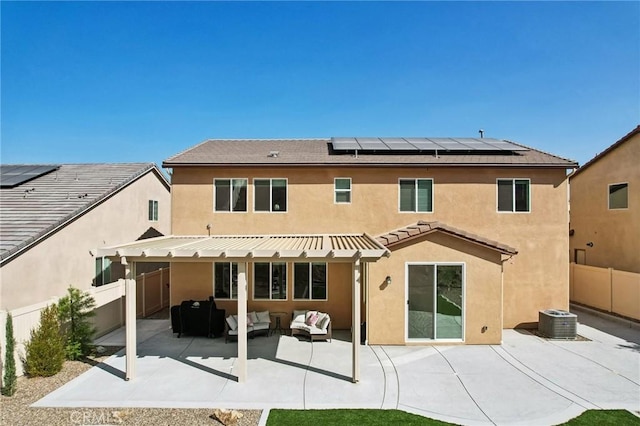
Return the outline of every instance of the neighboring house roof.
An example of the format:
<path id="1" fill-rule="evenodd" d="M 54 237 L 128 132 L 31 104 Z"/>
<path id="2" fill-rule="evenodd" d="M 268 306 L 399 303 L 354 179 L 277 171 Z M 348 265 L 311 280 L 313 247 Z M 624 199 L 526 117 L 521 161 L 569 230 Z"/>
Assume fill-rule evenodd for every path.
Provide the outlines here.
<path id="1" fill-rule="evenodd" d="M 581 167 L 576 170 L 571 174 L 569 176 L 570 179 L 574 177 L 583 171 L 615 149 L 621 145 L 628 141 L 634 136 L 640 134 L 640 124 L 637 127 L 624 136 L 619 140 L 610 146 L 590 160 Z"/>
<path id="2" fill-rule="evenodd" d="M 173 156 L 163 162 L 163 167 L 192 166 L 321 166 L 329 165 L 362 166 L 486 166 L 576 168 L 578 163 L 515 143 L 493 139 L 486 139 L 503 145 L 512 144 L 515 150 L 476 151 L 472 150 L 464 151 L 458 146 L 456 150 L 436 149 L 409 152 L 388 150 L 374 152 L 370 150 L 347 152 L 334 149 L 333 142 L 337 139 L 323 138 L 321 139 L 242 139 L 208 140 Z M 405 142 L 416 138 L 385 138 L 391 140 Z M 452 138 L 431 138 L 439 140 L 447 139 L 456 140 Z M 429 138 L 419 138 L 425 140 Z"/>
<path id="3" fill-rule="evenodd" d="M 148 173 L 154 173 L 169 191 L 170 185 L 160 170 L 152 163 L 130 163 L 128 164 L 70 164 L 56 165 L 45 173 L 14 186 L 15 179 L 11 179 L 11 185 L 1 185 L 0 194 L 0 265 L 4 263 L 87 212 Z M 0 165 L 0 169 L 7 171 L 16 169 L 15 165 Z M 28 166 L 24 165 L 20 170 L 28 170 Z"/>
<path id="4" fill-rule="evenodd" d="M 388 248 L 398 244 L 430 234 L 434 232 L 442 232 L 497 251 L 505 254 L 514 255 L 518 253 L 516 249 L 504 244 L 458 229 L 437 221 L 432 222 L 420 221 L 417 224 L 404 227 L 376 237 L 379 242 Z"/>

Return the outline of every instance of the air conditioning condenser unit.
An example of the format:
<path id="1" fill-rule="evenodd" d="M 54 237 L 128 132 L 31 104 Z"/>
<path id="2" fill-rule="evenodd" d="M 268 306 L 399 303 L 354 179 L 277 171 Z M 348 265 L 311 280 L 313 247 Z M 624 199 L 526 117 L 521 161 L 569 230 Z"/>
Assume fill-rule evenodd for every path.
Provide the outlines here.
<path id="1" fill-rule="evenodd" d="M 539 323 L 538 330 L 541 335 L 546 337 L 558 339 L 575 339 L 577 334 L 577 315 L 563 310 L 549 309 L 550 310 L 539 311 Z"/>

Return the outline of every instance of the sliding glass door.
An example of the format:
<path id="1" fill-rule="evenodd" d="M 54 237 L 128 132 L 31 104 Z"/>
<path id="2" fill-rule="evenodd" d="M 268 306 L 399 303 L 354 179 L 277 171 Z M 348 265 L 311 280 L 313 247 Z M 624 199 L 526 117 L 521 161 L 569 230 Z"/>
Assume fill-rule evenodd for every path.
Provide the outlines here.
<path id="1" fill-rule="evenodd" d="M 458 340 L 463 338 L 463 326 L 464 264 L 415 264 L 407 264 L 406 270 L 407 284 L 407 339 L 453 339 Z"/>

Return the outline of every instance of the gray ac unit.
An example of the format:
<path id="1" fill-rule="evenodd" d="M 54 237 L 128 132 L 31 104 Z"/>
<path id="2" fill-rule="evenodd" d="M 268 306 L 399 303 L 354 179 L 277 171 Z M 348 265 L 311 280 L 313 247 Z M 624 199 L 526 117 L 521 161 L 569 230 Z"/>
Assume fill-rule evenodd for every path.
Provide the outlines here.
<path id="1" fill-rule="evenodd" d="M 577 315 L 562 310 L 548 309 L 550 310 L 539 311 L 539 324 L 538 329 L 540 334 L 546 337 L 558 339 L 575 339 L 577 331 Z"/>

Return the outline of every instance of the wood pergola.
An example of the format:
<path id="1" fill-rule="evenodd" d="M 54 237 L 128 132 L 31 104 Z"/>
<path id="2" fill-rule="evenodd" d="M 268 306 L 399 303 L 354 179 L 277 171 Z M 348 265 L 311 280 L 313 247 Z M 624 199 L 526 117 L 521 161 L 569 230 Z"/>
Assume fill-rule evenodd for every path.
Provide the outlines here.
<path id="1" fill-rule="evenodd" d="M 137 356 L 136 333 L 136 294 L 135 263 L 140 262 L 180 262 L 187 263 L 225 261 L 238 263 L 238 294 L 237 303 L 238 325 L 238 367 L 236 373 L 239 382 L 244 382 L 247 377 L 247 284 L 246 263 L 284 261 L 342 263 L 352 263 L 352 379 L 354 383 L 359 381 L 359 368 L 361 276 L 360 272 L 362 263 L 373 262 L 390 255 L 389 250 L 369 235 L 365 234 L 325 234 L 297 235 L 241 235 L 219 236 L 165 236 L 92 250 L 92 255 L 99 257 L 107 257 L 124 265 L 126 273 L 125 283 L 126 307 L 125 311 L 126 329 L 126 362 L 125 381 L 135 378 L 135 361 Z"/>

